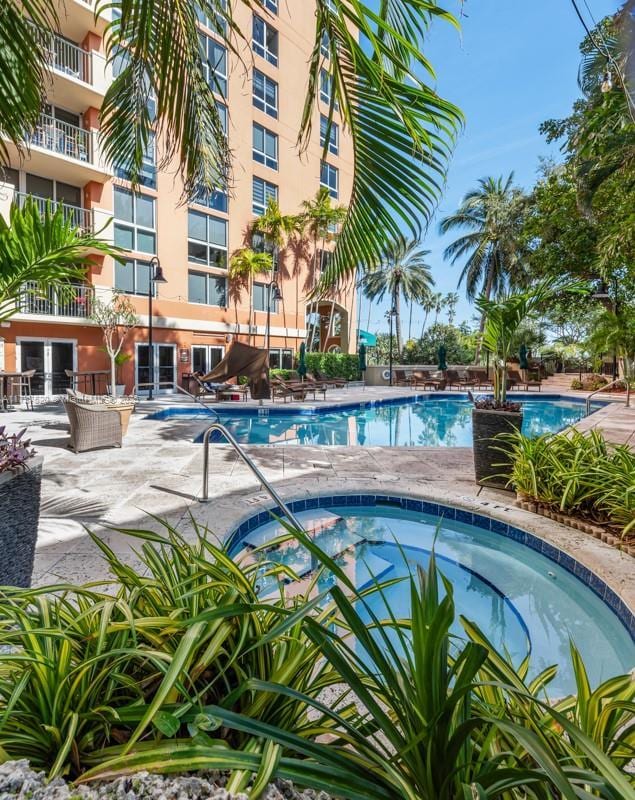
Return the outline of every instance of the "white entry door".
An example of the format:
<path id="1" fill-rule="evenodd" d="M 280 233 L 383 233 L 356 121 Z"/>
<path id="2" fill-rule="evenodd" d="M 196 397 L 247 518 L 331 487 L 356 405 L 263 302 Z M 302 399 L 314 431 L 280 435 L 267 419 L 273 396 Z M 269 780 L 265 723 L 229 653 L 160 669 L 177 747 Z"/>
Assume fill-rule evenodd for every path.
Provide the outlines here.
<path id="1" fill-rule="evenodd" d="M 176 352 L 176 344 L 153 344 L 154 355 L 153 388 L 153 393 L 173 393 L 177 375 Z M 136 379 L 137 391 L 140 395 L 148 393 L 152 374 L 149 361 L 149 345 L 137 343 L 136 348 Z"/>
<path id="2" fill-rule="evenodd" d="M 49 397 L 64 396 L 66 388 L 72 387 L 72 379 L 66 375 L 66 370 L 77 371 L 77 363 L 76 340 L 35 339 L 19 338 L 16 342 L 17 356 L 16 360 L 18 367 L 21 371 L 35 370 L 35 374 L 31 380 L 31 390 L 34 395 Z"/>

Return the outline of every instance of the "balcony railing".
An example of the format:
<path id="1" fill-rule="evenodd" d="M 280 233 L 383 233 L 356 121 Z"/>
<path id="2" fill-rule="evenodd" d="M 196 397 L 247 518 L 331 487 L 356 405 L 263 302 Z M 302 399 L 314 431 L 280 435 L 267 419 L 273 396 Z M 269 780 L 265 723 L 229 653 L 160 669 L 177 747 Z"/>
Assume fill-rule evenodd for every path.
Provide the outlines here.
<path id="1" fill-rule="evenodd" d="M 46 114 L 41 114 L 38 124 L 30 137 L 30 144 L 80 161 L 92 163 L 93 157 L 91 145 L 92 141 L 89 131 L 64 122 Z"/>
<path id="2" fill-rule="evenodd" d="M 94 287 L 81 284 L 69 284 L 60 288 L 49 288 L 45 293 L 41 293 L 37 282 L 26 282 L 22 287 L 22 291 L 18 303 L 18 308 L 21 313 L 60 317 L 87 318 L 91 313 L 95 292 Z"/>
<path id="3" fill-rule="evenodd" d="M 92 84 L 92 61 L 91 54 L 77 45 L 53 34 L 47 43 L 48 61 L 51 67 L 59 72 L 68 75 L 88 84 Z"/>
<path id="4" fill-rule="evenodd" d="M 41 214 L 44 214 L 48 202 L 52 211 L 56 211 L 61 206 L 63 210 L 64 218 L 71 221 L 74 225 L 84 233 L 94 233 L 94 215 L 92 210 L 86 209 L 61 202 L 20 192 L 14 193 L 14 201 L 21 209 L 29 198 L 38 206 Z"/>

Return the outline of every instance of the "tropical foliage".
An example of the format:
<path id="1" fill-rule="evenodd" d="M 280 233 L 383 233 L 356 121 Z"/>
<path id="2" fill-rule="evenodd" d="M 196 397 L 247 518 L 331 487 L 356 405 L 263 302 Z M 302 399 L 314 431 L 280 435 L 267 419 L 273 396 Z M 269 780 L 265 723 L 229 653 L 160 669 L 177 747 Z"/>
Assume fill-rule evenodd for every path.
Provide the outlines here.
<path id="1" fill-rule="evenodd" d="M 84 282 L 88 268 L 94 261 L 93 253 L 107 254 L 119 258 L 120 250 L 109 245 L 91 234 L 81 232 L 71 218 L 66 215 L 61 205 L 54 209 L 48 202 L 42 209 L 36 201 L 29 199 L 22 205 L 12 205 L 9 222 L 0 216 L 0 321 L 6 321 L 20 310 L 20 300 L 28 299 L 27 295 L 48 299 L 50 290 L 55 289 L 62 295 L 70 282 Z"/>
<path id="2" fill-rule="evenodd" d="M 273 258 L 271 252 L 259 252 L 247 247 L 234 252 L 231 258 L 228 272 L 229 276 L 233 281 L 247 286 L 249 302 L 249 342 L 251 342 L 251 337 L 253 310 L 253 285 L 255 276 L 262 274 L 270 273 L 273 269 Z M 239 294 L 235 293 L 236 302 Z"/>
<path id="3" fill-rule="evenodd" d="M 419 242 L 414 240 L 408 241 L 402 239 L 387 249 L 378 265 L 362 277 L 361 286 L 364 293 L 370 300 L 382 300 L 388 294 L 395 317 L 395 323 L 397 350 L 402 351 L 401 311 L 401 297 L 411 306 L 422 302 L 427 298 L 434 283 L 430 267 L 426 261 L 429 251 L 422 248 Z"/>
<path id="4" fill-rule="evenodd" d="M 457 26 L 455 18 L 432 0 L 393 0 L 376 6 L 352 0 L 317 0 L 313 48 L 307 75 L 308 89 L 298 133 L 299 152 L 308 147 L 323 67 L 330 72 L 332 83 L 330 118 L 338 107 L 344 128 L 351 134 L 355 159 L 352 200 L 339 245 L 323 276 L 323 287 L 331 287 L 362 264 L 373 264 L 379 259 L 387 241 L 396 239 L 403 226 L 416 237 L 438 198 L 453 138 L 462 118 L 458 108 L 441 98 L 427 81 L 435 80 L 433 70 L 425 55 L 424 39 L 434 18 Z M 201 190 L 211 191 L 231 183 L 231 159 L 214 95 L 216 79 L 207 80 L 199 43 L 197 8 L 224 41 L 234 62 L 242 65 L 242 50 L 251 40 L 251 27 L 242 31 L 233 16 L 231 3 L 213 0 L 99 0 L 96 11 L 107 11 L 106 53 L 116 75 L 107 92 L 100 114 L 102 147 L 106 160 L 122 167 L 138 184 L 151 137 L 156 134 L 160 153 L 159 165 L 178 164 L 187 197 Z M 44 31 L 56 30 L 57 24 L 48 0 L 7 0 L 0 22 L 0 133 L 21 149 L 36 123 L 45 98 L 46 37 L 30 26 L 29 17 Z M 262 14 L 259 0 L 245 0 L 244 5 Z M 328 59 L 322 52 L 323 43 L 328 42 Z"/>
<path id="5" fill-rule="evenodd" d="M 161 531 L 120 531 L 139 540 L 144 571 L 129 567 L 97 539 L 115 579 L 114 586 L 56 586 L 7 592 L 0 622 L 0 753 L 3 758 L 28 758 L 35 767 L 83 782 L 141 771 L 180 772 L 203 769 L 229 772 L 227 790 L 257 798 L 274 776 L 351 800 L 449 800 L 472 797 L 508 800 L 595 797 L 617 800 L 632 792 L 624 768 L 633 755 L 633 684 L 629 676 L 614 678 L 591 690 L 577 651 L 572 649 L 579 694 L 550 705 L 545 694 L 555 666 L 528 681 L 529 660 L 513 667 L 468 620 L 462 639 L 450 633 L 455 617 L 452 587 L 438 572 L 433 554 L 427 571 L 412 575 L 404 584 L 412 606 L 412 620 L 395 619 L 388 607 L 380 619 L 366 598 L 383 590 L 379 584 L 359 592 L 341 567 L 298 530 L 279 539 L 294 535 L 324 569 L 307 583 L 306 593 L 288 599 L 278 578 L 289 569 L 268 563 L 266 551 L 257 552 L 238 564 L 195 523 L 192 545 L 164 522 Z M 275 592 L 264 602 L 259 599 L 257 587 L 267 585 Z"/>
<path id="6" fill-rule="evenodd" d="M 448 324 L 437 323 L 429 327 L 419 340 L 407 340 L 401 354 L 401 362 L 405 364 L 436 364 L 438 360 L 438 348 L 443 344 L 446 349 L 446 360 L 448 364 L 472 364 L 474 357 L 476 339 L 465 324 L 458 327 Z"/>
<path id="7" fill-rule="evenodd" d="M 530 438 L 517 433 L 503 435 L 512 448 L 514 464 L 510 482 L 519 492 L 551 508 L 596 522 L 610 525 L 623 536 L 631 538 L 635 535 L 635 455 L 626 445 L 612 446 L 596 430 L 584 434 L 572 428 L 566 435 L 546 435 Z"/>

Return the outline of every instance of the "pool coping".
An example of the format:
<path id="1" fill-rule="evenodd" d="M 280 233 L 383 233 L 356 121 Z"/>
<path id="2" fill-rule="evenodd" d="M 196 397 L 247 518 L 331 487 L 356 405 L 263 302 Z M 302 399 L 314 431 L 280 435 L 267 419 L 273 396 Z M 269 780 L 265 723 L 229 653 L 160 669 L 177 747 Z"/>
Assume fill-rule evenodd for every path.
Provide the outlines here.
<path id="1" fill-rule="evenodd" d="M 373 492 L 353 490 L 333 492 L 312 492 L 310 496 L 282 498 L 292 512 L 339 506 L 376 506 L 378 498 L 385 508 L 387 504 L 406 510 L 429 514 L 473 525 L 512 539 L 543 555 L 569 572 L 594 592 L 616 615 L 635 643 L 635 615 L 626 601 L 608 577 L 602 577 L 583 561 L 589 559 L 575 557 L 562 546 L 549 541 L 538 533 L 526 529 L 535 526 L 529 517 L 526 522 L 511 523 L 472 507 L 479 504 L 478 500 L 471 500 L 472 508 L 453 499 L 444 502 L 423 496 L 414 496 L 407 492 Z M 278 516 L 282 515 L 281 509 L 270 501 L 259 506 L 261 510 L 243 515 L 228 531 L 225 542 L 232 550 L 249 531 L 271 520 L 272 513 Z M 501 508 L 508 512 L 513 510 L 494 503 L 481 503 L 490 506 L 489 511 Z M 566 528 L 550 520 L 557 533 L 559 528 Z M 513 508 L 522 515 L 537 516 Z"/>
<path id="2" fill-rule="evenodd" d="M 168 406 L 145 415 L 145 419 L 164 420 L 180 417 L 209 416 L 228 416 L 249 417 L 272 416 L 295 416 L 299 414 L 309 416 L 317 416 L 333 412 L 381 406 L 408 405 L 418 402 L 449 399 L 468 400 L 468 393 L 440 391 L 418 393 L 390 398 L 378 398 L 353 402 L 342 400 L 323 405 L 314 405 L 302 403 L 261 406 L 246 405 L 237 403 L 220 403 L 210 406 L 195 408 L 191 406 Z M 510 392 L 507 397 L 523 402 L 533 400 L 570 402 L 582 405 L 586 404 L 586 398 L 570 396 L 562 393 Z M 590 414 L 611 403 L 610 400 L 594 400 L 592 405 L 596 406 Z M 474 397 L 487 396 L 487 393 L 475 393 Z"/>

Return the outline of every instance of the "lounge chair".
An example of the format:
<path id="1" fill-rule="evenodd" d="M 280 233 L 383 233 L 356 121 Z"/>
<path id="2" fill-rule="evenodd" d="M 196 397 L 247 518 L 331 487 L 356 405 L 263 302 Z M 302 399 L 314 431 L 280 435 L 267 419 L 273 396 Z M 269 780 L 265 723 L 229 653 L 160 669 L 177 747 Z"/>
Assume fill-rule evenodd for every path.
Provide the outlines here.
<path id="1" fill-rule="evenodd" d="M 524 379 L 518 370 L 508 370 L 507 373 L 508 381 L 511 381 L 514 386 L 524 386 L 525 390 L 528 391 L 530 387 L 538 387 L 538 390 L 541 391 L 541 381 L 531 380 Z"/>
<path id="2" fill-rule="evenodd" d="M 294 399 L 298 398 L 301 400 L 305 400 L 308 387 L 298 387 L 287 385 L 279 379 L 275 378 L 271 380 L 272 399 L 275 403 L 275 398 L 283 398 L 285 403 L 288 398 Z"/>
<path id="3" fill-rule="evenodd" d="M 196 383 L 198 389 L 197 396 L 202 399 L 210 399 L 217 402 L 221 401 L 224 395 L 231 394 L 240 394 L 246 402 L 247 396 L 248 386 L 244 385 L 227 383 L 215 383 L 202 380 L 199 375 L 193 373 L 192 377 Z"/>
<path id="4" fill-rule="evenodd" d="M 467 372 L 469 376 L 473 381 L 475 386 L 480 389 L 489 389 L 493 388 L 493 383 L 491 379 L 487 377 L 487 373 L 485 370 L 475 369 L 468 369 Z"/>
<path id="5" fill-rule="evenodd" d="M 430 371 L 422 370 L 416 370 L 411 374 L 416 388 L 420 385 L 425 389 L 427 387 L 431 387 L 436 390 L 439 389 L 444 389 L 446 385 L 446 381 L 442 378 L 435 378 Z"/>
<path id="6" fill-rule="evenodd" d="M 348 382 L 347 380 L 341 378 L 329 377 L 317 370 L 314 370 L 313 373 L 307 373 L 312 377 L 318 382 L 319 382 L 326 386 L 333 386 L 336 388 L 342 388 L 347 386 Z"/>
<path id="7" fill-rule="evenodd" d="M 475 381 L 468 375 L 461 376 L 458 370 L 451 370 L 449 369 L 444 372 L 447 387 L 450 388 L 455 385 L 457 389 L 466 388 L 475 388 Z"/>
<path id="8" fill-rule="evenodd" d="M 304 392 L 306 394 L 312 391 L 314 400 L 317 392 L 321 392 L 323 396 L 323 399 L 326 399 L 327 386 L 322 384 L 314 383 L 310 381 L 302 382 L 288 381 L 278 378 L 274 378 L 276 383 L 286 388 Z"/>
<path id="9" fill-rule="evenodd" d="M 412 375 L 406 373 L 406 371 L 402 369 L 395 369 L 394 372 L 394 384 L 398 386 L 407 386 L 411 387 L 414 383 L 414 379 Z"/>
<path id="10" fill-rule="evenodd" d="M 101 447 L 121 447 L 123 434 L 122 419 L 119 411 L 102 403 L 83 404 L 72 399 L 63 400 L 70 424 L 70 440 L 69 447 L 76 453 Z"/>

